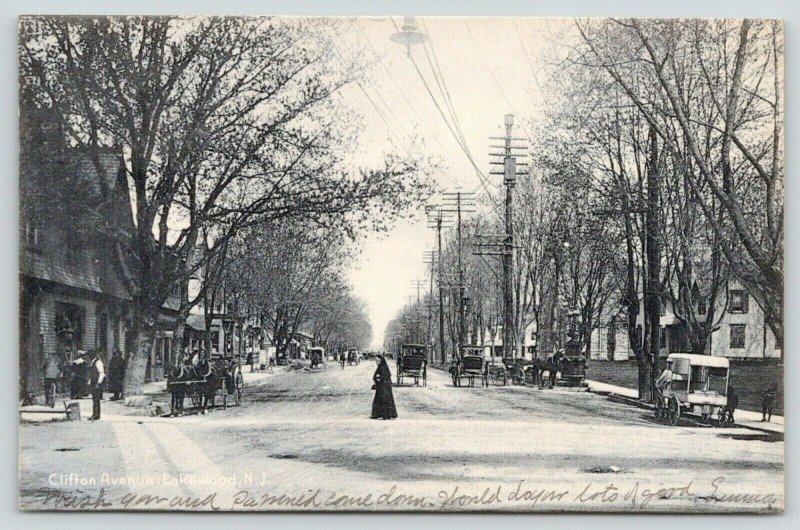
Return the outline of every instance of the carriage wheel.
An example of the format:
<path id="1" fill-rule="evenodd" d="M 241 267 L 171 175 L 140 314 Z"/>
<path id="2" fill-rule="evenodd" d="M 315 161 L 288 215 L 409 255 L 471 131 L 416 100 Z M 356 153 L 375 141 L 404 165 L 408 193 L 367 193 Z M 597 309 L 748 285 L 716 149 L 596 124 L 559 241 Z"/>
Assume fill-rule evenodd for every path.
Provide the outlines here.
<path id="1" fill-rule="evenodd" d="M 657 423 L 661 423 L 664 419 L 665 414 L 665 410 L 663 397 L 659 395 L 656 398 L 654 406 L 654 418 Z"/>
<path id="2" fill-rule="evenodd" d="M 669 409 L 668 413 L 669 421 L 672 426 L 676 426 L 678 424 L 680 417 L 680 406 L 676 398 L 672 397 L 669 402 Z"/>
<path id="3" fill-rule="evenodd" d="M 235 378 L 234 393 L 234 400 L 237 406 L 240 406 L 242 402 L 244 385 L 243 378 L 241 371 L 237 371 Z"/>

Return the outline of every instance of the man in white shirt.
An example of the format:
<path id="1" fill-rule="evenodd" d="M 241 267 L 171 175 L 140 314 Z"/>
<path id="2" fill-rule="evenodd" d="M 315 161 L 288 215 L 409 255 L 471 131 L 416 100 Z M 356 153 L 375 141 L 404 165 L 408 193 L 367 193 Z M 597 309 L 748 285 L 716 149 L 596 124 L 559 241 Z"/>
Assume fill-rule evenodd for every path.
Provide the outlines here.
<path id="1" fill-rule="evenodd" d="M 93 413 L 90 420 L 99 420 L 101 412 L 101 401 L 103 397 L 103 385 L 106 376 L 103 362 L 98 355 L 97 351 L 95 351 L 90 362 L 89 378 L 93 403 Z"/>

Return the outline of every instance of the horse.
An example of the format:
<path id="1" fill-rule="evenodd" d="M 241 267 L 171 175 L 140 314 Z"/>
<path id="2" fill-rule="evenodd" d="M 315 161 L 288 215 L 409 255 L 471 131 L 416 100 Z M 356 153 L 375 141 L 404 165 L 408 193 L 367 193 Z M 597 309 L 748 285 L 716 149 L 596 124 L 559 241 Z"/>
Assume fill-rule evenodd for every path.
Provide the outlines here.
<path id="1" fill-rule="evenodd" d="M 167 376 L 167 383 L 170 390 L 171 399 L 170 416 L 182 416 L 183 412 L 185 395 L 186 395 L 186 386 L 183 382 L 188 379 L 188 371 L 184 363 L 178 363 L 172 367 Z M 176 384 L 170 385 L 170 383 L 182 383 Z"/>

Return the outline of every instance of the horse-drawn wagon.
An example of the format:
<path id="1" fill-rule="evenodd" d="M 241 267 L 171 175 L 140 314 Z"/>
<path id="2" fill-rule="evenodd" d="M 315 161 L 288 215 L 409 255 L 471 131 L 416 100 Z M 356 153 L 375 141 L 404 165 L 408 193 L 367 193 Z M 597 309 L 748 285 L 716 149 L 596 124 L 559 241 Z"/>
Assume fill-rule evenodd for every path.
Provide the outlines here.
<path id="1" fill-rule="evenodd" d="M 359 350 L 355 348 L 350 348 L 347 353 L 347 363 L 351 366 L 359 364 L 360 360 Z"/>
<path id="2" fill-rule="evenodd" d="M 195 356 L 175 365 L 168 374 L 167 383 L 167 388 L 171 396 L 170 416 L 182 415 L 184 408 L 184 400 L 188 397 L 192 402 L 193 407 L 199 408 L 204 415 L 209 407 L 215 407 L 216 396 L 221 397 L 223 409 L 228 407 L 228 396 L 232 397 L 236 405 L 240 405 L 243 397 L 244 382 L 240 363 L 232 357 L 212 356 L 211 361 Z"/>
<path id="3" fill-rule="evenodd" d="M 397 385 L 401 385 L 405 377 L 409 377 L 414 379 L 414 384 L 418 385 L 421 378 L 423 386 L 427 386 L 427 347 L 423 345 L 413 344 L 403 344 L 397 359 Z"/>
<path id="4" fill-rule="evenodd" d="M 309 349 L 308 357 L 309 355 L 311 369 L 322 368 L 326 368 L 325 358 L 326 360 L 325 348 L 321 347 L 313 347 Z"/>
<path id="5" fill-rule="evenodd" d="M 654 410 L 656 421 L 660 422 L 666 420 L 673 426 L 677 425 L 682 414 L 690 413 L 699 416 L 703 422 L 707 423 L 713 420 L 721 426 L 727 423 L 726 407 L 729 377 L 729 359 L 700 354 L 672 353 L 667 358 L 667 368 L 659 379 L 660 383 Z"/>
<path id="6" fill-rule="evenodd" d="M 467 386 L 473 387 L 476 378 L 480 380 L 482 387 L 488 387 L 488 364 L 484 358 L 483 353 L 484 349 L 479 346 L 462 346 L 460 349 L 460 355 L 455 358 L 450 370 L 454 386 L 462 386 L 462 378 L 467 380 Z"/>

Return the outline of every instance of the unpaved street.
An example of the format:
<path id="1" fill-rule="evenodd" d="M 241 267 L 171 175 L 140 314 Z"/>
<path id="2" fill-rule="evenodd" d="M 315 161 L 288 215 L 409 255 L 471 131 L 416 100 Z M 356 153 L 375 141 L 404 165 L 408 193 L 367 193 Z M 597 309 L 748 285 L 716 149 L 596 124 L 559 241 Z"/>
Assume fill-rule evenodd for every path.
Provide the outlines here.
<path id="1" fill-rule="evenodd" d="M 20 426 L 20 504 L 29 509 L 48 509 L 91 503 L 101 509 L 129 509 L 372 510 L 644 510 L 727 511 L 780 509 L 783 505 L 784 443 L 759 431 L 691 426 L 672 427 L 655 424 L 645 411 L 589 393 L 519 387 L 453 388 L 447 373 L 429 369 L 428 388 L 407 386 L 393 389 L 400 418 L 392 421 L 370 420 L 372 362 L 364 361 L 358 366 L 341 369 L 335 363 L 320 372 L 280 370 L 263 385 L 247 388 L 242 407 L 179 418 L 152 418 L 108 415 L 99 422 L 63 422 Z"/>

